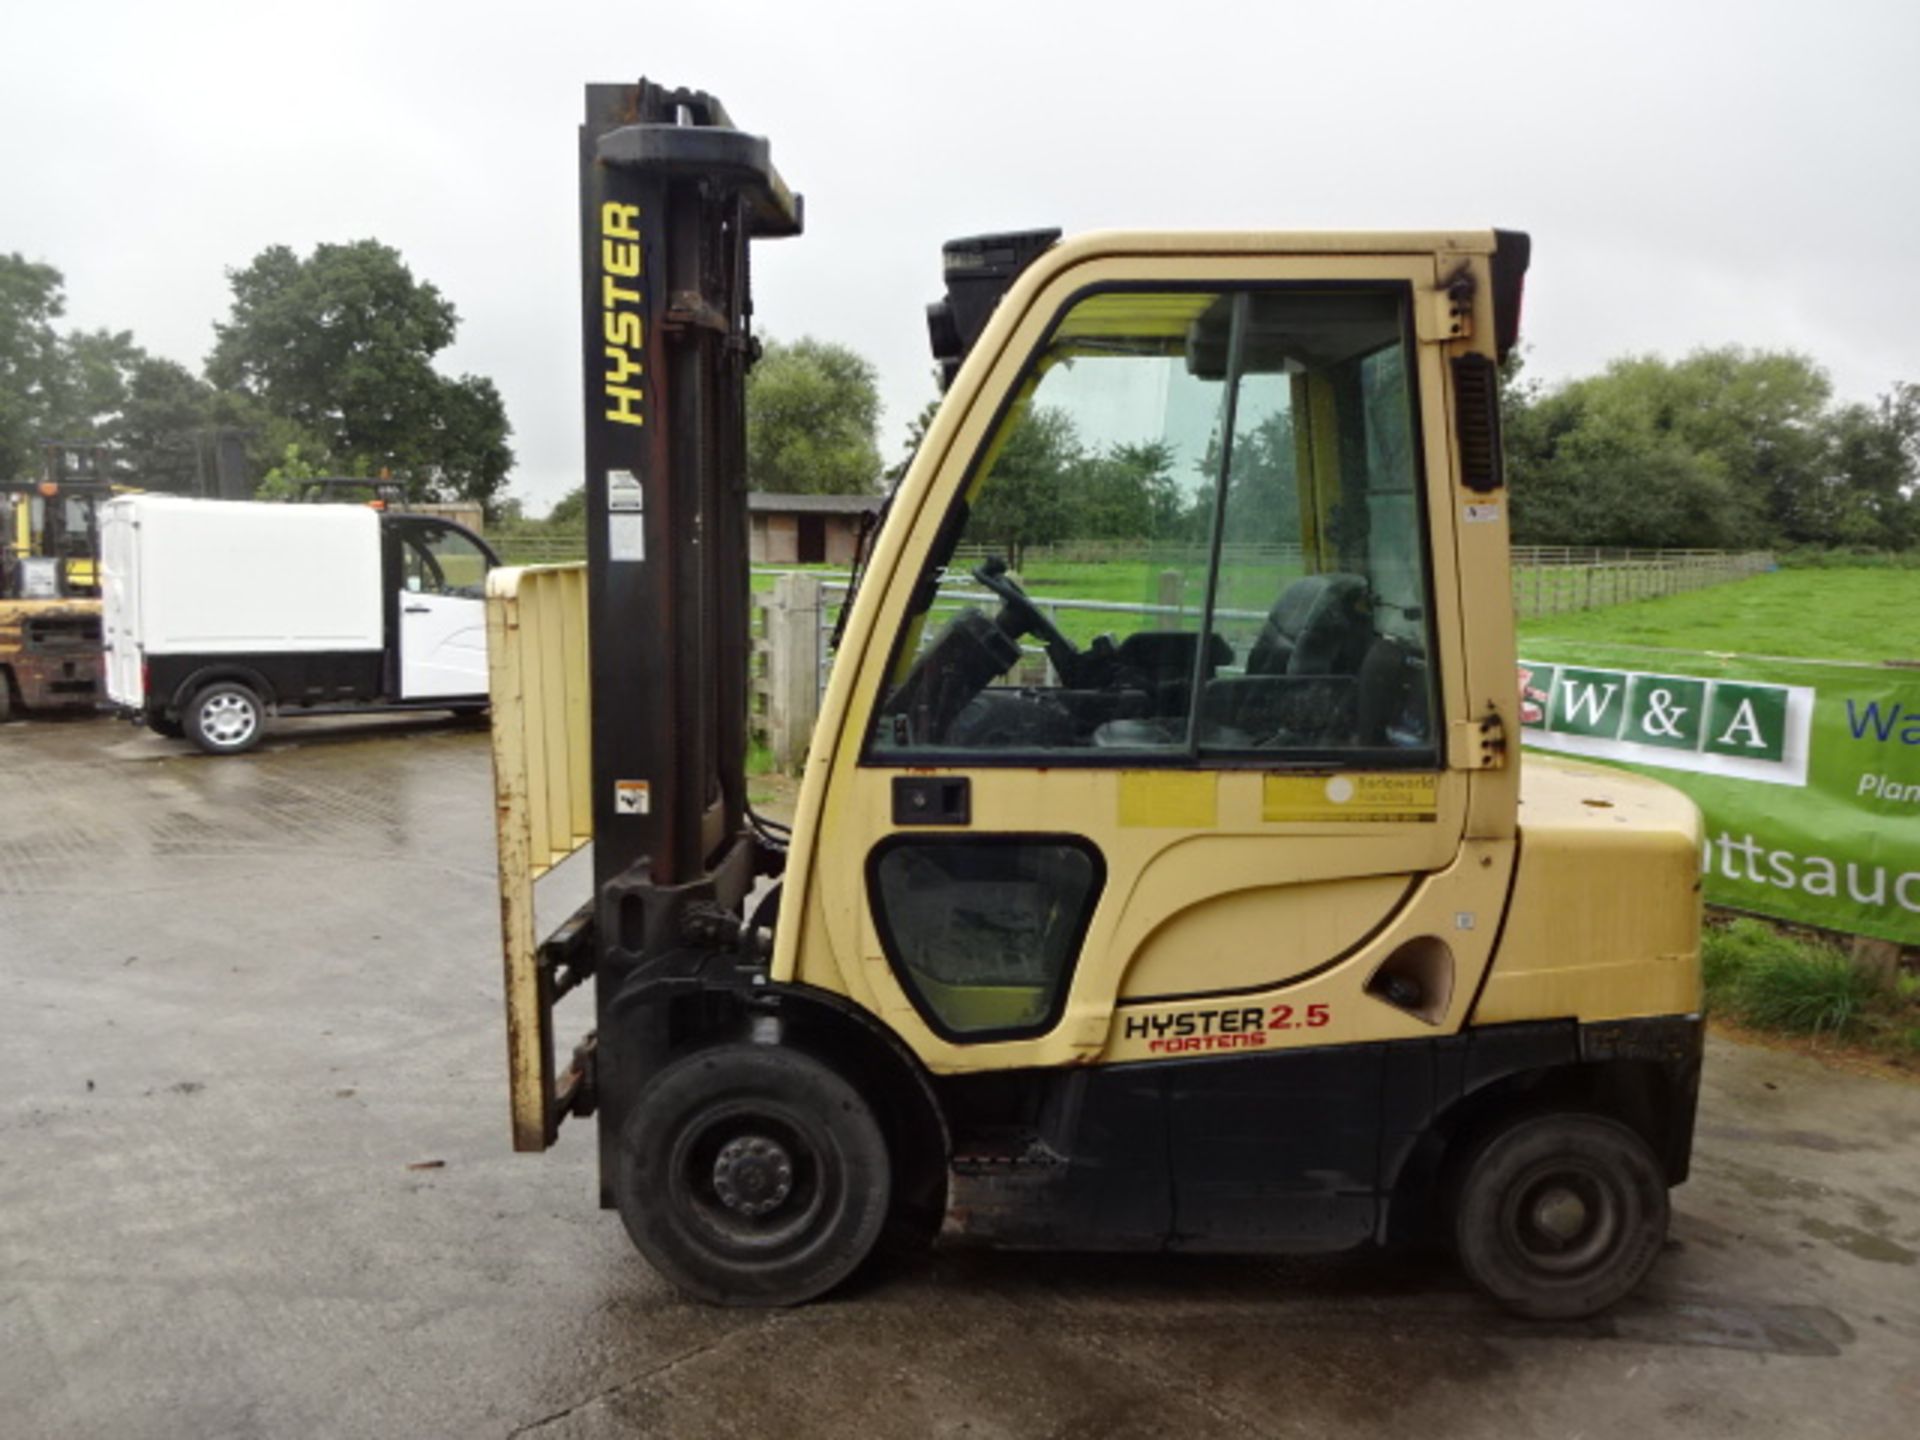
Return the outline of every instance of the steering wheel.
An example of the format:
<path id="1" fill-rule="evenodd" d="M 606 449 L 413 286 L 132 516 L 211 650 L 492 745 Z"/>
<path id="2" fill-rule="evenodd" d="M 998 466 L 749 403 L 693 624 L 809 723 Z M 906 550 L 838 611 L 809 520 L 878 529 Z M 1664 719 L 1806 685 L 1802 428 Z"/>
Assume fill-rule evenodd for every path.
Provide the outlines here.
<path id="1" fill-rule="evenodd" d="M 1031 634 L 1040 640 L 1062 681 L 1072 685 L 1082 654 L 1053 621 L 1009 575 L 1006 559 L 997 555 L 991 555 L 971 572 L 974 579 L 1001 599 L 1004 607 L 1002 615 L 996 622 L 1002 630 L 1014 637 Z"/>

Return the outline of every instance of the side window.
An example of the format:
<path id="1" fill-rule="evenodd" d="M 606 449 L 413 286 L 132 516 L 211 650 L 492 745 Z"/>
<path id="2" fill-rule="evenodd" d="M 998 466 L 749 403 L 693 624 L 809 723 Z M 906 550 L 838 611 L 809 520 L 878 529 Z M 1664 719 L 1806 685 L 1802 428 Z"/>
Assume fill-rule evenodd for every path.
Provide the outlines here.
<path id="1" fill-rule="evenodd" d="M 465 533 L 440 524 L 411 527 L 403 532 L 402 563 L 405 588 L 414 593 L 432 593 L 483 599 L 488 562 L 485 554 Z"/>
<path id="2" fill-rule="evenodd" d="M 971 1038 L 1039 1033 L 1055 1023 L 1072 966 L 1105 876 L 1098 854 L 1082 840 L 1049 836 L 911 836 L 888 841 L 875 852 L 868 888 L 884 950 L 903 984 L 936 1030 Z"/>
<path id="3" fill-rule="evenodd" d="M 1243 301 L 1243 368 L 1227 487 L 1211 643 L 1233 653 L 1236 662 L 1208 681 L 1200 700 L 1201 752 L 1306 758 L 1372 750 L 1408 764 L 1434 760 L 1426 559 L 1405 327 L 1399 298 L 1392 293 L 1330 292 L 1314 299 L 1283 293 L 1250 295 Z"/>
<path id="4" fill-rule="evenodd" d="M 919 587 L 869 739 L 870 760 L 1067 758 L 1177 764 L 1213 757 L 1271 764 L 1320 763 L 1370 751 L 1369 763 L 1434 763 L 1426 548 L 1405 295 L 1395 288 L 1302 287 L 1094 293 L 1068 308 L 979 458 Z"/>

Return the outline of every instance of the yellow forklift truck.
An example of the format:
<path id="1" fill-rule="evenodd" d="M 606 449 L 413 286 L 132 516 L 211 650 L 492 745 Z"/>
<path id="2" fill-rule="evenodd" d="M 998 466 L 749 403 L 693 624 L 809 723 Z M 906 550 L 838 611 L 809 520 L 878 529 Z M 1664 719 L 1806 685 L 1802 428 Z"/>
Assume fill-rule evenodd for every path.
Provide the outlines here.
<path id="1" fill-rule="evenodd" d="M 743 435 L 750 241 L 799 233 L 801 202 L 711 96 L 642 84 L 589 87 L 581 153 L 588 564 L 494 573 L 490 618 L 514 1143 L 543 1150 L 569 1114 L 598 1117 L 600 1194 L 656 1269 L 690 1294 L 724 1305 L 798 1304 L 843 1282 L 888 1234 L 1079 1250 L 1320 1253 L 1441 1233 L 1491 1297 L 1534 1317 L 1589 1315 L 1626 1295 L 1656 1259 L 1690 1155 L 1702 1043 L 1696 810 L 1673 790 L 1628 774 L 1520 755 L 1496 364 L 1515 342 L 1528 238 L 1512 232 L 991 234 L 945 247 L 946 296 L 928 315 L 947 393 L 885 515 L 833 660 L 790 829 L 755 815 L 746 797 L 750 635 Z M 1069 429 L 1090 466 L 1132 465 L 1146 530 L 1101 566 L 1029 551 L 1024 575 L 1007 565 L 1013 499 L 1034 487 L 1022 426 Z M 549 935 L 536 925 L 534 882 L 591 840 L 592 899 Z M 556 1074 L 554 1003 L 590 980 L 594 1030 Z"/>
<path id="2" fill-rule="evenodd" d="M 0 721 L 7 719 L 16 704 L 25 710 L 94 709 L 102 697 L 102 638 L 98 572 L 98 505 L 112 494 L 104 450 L 94 445 L 43 444 L 43 477 L 37 482 L 0 483 Z"/>

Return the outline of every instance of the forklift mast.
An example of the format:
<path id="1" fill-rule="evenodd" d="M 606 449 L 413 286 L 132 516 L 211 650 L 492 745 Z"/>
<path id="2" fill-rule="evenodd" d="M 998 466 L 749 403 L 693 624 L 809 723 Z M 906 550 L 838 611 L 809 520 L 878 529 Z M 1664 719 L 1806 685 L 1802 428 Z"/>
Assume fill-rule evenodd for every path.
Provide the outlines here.
<path id="1" fill-rule="evenodd" d="M 677 946 L 689 903 L 716 904 L 738 913 L 755 877 L 778 861 L 749 825 L 745 778 L 750 642 L 745 455 L 745 378 L 758 350 L 750 329 L 749 240 L 799 234 L 802 208 L 772 166 L 766 140 L 740 132 L 711 95 L 646 82 L 590 86 L 580 139 L 582 300 L 592 771 L 597 987 L 603 1017 L 636 966 Z"/>

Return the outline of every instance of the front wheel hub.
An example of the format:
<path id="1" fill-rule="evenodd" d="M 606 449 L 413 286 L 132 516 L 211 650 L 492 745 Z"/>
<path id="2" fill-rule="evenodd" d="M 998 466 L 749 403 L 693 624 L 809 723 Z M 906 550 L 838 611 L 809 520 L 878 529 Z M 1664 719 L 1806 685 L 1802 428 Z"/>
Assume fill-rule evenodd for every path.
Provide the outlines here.
<path id="1" fill-rule="evenodd" d="M 1553 1186 L 1536 1199 L 1531 1219 L 1535 1227 L 1556 1242 L 1566 1244 L 1575 1241 L 1588 1226 L 1588 1206 L 1574 1190 L 1562 1186 Z"/>
<path id="2" fill-rule="evenodd" d="M 778 1208 L 793 1190 L 793 1164 L 787 1151 L 778 1142 L 763 1136 L 749 1135 L 730 1140 L 716 1156 L 713 1171 L 714 1190 L 722 1203 L 730 1210 L 749 1217 L 763 1216 Z"/>

